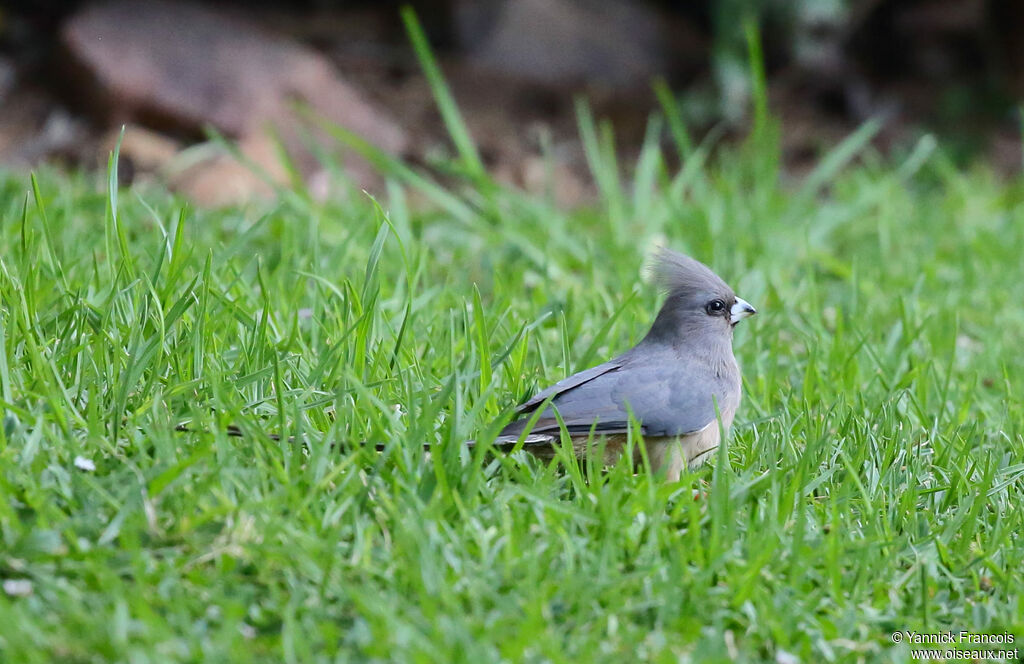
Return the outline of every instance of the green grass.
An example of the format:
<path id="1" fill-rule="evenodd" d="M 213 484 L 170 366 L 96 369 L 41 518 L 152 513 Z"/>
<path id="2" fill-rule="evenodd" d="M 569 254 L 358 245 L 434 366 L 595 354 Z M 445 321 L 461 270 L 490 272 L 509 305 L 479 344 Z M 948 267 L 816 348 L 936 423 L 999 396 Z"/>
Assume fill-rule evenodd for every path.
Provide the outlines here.
<path id="1" fill-rule="evenodd" d="M 670 169 L 658 146 L 663 135 L 686 136 L 679 123 L 657 124 L 629 179 L 618 178 L 610 127 L 593 124 L 584 111 L 580 126 L 602 200 L 595 208 L 565 213 L 544 200 L 501 188 L 474 166 L 470 147 L 446 171 L 446 185 L 373 154 L 393 180 L 379 203 L 359 194 L 318 205 L 300 189 L 284 190 L 272 205 L 199 212 L 156 188 L 121 190 L 87 176 L 0 174 L 0 391 L 5 418 L 0 446 L 0 579 L 30 581 L 28 596 L 0 592 L 0 660 L 13 662 L 198 661 L 724 661 L 786 661 L 783 650 L 806 661 L 907 661 L 910 650 L 888 638 L 896 630 L 1024 633 L 1022 505 L 1024 501 L 1024 310 L 1020 296 L 1024 184 L 1001 182 L 984 169 L 958 172 L 927 137 L 905 156 L 883 160 L 864 146 L 875 128 L 866 126 L 799 183 L 779 178 L 772 124 L 763 118 L 752 141 L 707 160 L 708 146 L 683 146 L 683 167 Z M 761 313 L 736 331 L 745 395 L 730 446 L 709 467 L 668 486 L 622 465 L 607 469 L 468 453 L 459 441 L 494 436 L 494 422 L 534 389 L 617 353 L 643 336 L 660 299 L 641 269 L 650 248 L 661 242 L 711 263 Z M 384 453 L 331 442 L 387 441 Z M 270 439 L 270 432 L 305 437 L 309 448 Z M 176 434 L 175 425 L 190 418 L 204 433 Z M 75 468 L 77 455 L 95 462 L 94 472 Z M 240 425 L 244 439 L 223 434 L 227 424 Z"/>

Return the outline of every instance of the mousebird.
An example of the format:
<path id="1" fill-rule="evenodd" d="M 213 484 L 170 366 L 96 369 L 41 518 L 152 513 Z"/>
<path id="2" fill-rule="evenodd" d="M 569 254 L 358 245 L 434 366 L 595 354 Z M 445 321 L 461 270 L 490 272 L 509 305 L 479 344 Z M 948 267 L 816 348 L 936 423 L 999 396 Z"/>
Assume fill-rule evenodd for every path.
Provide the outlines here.
<path id="1" fill-rule="evenodd" d="M 739 321 L 757 313 L 754 307 L 736 295 L 728 285 L 702 262 L 664 248 L 655 255 L 653 275 L 667 296 L 647 335 L 634 347 L 611 360 L 568 377 L 532 397 L 516 409 L 516 419 L 501 430 L 494 445 L 508 449 L 523 441 L 523 448 L 547 459 L 553 456 L 563 422 L 577 458 L 583 458 L 601 437 L 605 439 L 603 463 L 612 464 L 625 450 L 630 418 L 638 423 L 652 471 L 663 474 L 668 481 L 677 481 L 684 465 L 695 468 L 705 461 L 721 442 L 721 435 L 729 430 L 741 400 L 741 375 L 732 350 L 733 329 Z M 641 464 L 640 450 L 635 448 L 633 464 Z"/>
<path id="2" fill-rule="evenodd" d="M 563 422 L 577 456 L 582 459 L 603 438 L 604 464 L 613 464 L 625 450 L 631 416 L 639 425 L 651 469 L 671 481 L 677 481 L 684 465 L 699 467 L 721 443 L 721 435 L 730 429 L 742 396 L 740 372 L 732 351 L 733 328 L 741 320 L 756 313 L 755 308 L 741 298 L 707 266 L 694 259 L 663 248 L 655 255 L 653 276 L 668 295 L 646 336 L 634 347 L 611 360 L 573 375 L 538 393 L 516 409 L 516 418 L 499 432 L 493 447 L 507 452 L 519 445 L 540 457 L 553 458 Z M 240 428 L 231 424 L 226 431 L 231 436 L 244 436 Z M 188 421 L 177 426 L 176 431 L 195 432 Z M 643 461 L 639 448 L 635 448 L 633 462 L 636 467 Z M 387 447 L 384 443 L 361 442 L 380 451 Z M 268 434 L 272 440 L 282 440 L 278 434 Z"/>

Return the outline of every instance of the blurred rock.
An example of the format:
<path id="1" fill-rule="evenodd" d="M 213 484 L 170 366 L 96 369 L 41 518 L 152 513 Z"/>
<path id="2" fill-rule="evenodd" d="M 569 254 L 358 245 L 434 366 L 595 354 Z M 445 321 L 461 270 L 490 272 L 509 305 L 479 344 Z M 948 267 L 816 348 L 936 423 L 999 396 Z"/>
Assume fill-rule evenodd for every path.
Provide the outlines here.
<path id="1" fill-rule="evenodd" d="M 126 125 L 122 138 L 120 129 L 114 129 L 108 132 L 100 142 L 99 163 L 105 163 L 106 156 L 112 152 L 120 139 L 119 167 L 131 175 L 125 179 L 130 180 L 139 175 L 155 174 L 166 168 L 178 154 L 181 147 L 179 142 L 157 132 L 135 125 Z"/>
<path id="2" fill-rule="evenodd" d="M 305 144 L 303 124 L 293 113 L 296 102 L 306 105 L 314 114 L 347 129 L 390 153 L 402 153 L 408 146 L 407 135 L 386 110 L 374 105 L 342 78 L 327 60 L 309 48 L 268 33 L 243 19 L 195 5 L 164 0 L 117 1 L 89 6 L 73 16 L 62 29 L 62 41 L 74 62 L 85 72 L 79 86 L 95 111 L 110 124 L 129 123 L 198 136 L 207 125 L 241 142 L 243 151 L 275 177 L 284 174 L 269 139 L 259 138 L 272 127 L 304 174 L 314 173 L 319 166 Z M 252 175 L 243 186 L 245 166 L 226 154 L 207 165 L 209 171 L 184 189 L 198 192 L 203 200 L 213 201 L 234 192 L 266 190 L 266 183 Z M 224 176 L 223 184 L 209 181 Z"/>
<path id="3" fill-rule="evenodd" d="M 196 160 L 188 159 L 189 155 L 183 155 L 167 174 L 170 187 L 184 194 L 200 206 L 213 208 L 243 204 L 254 199 L 266 199 L 274 194 L 274 184 L 287 182 L 287 173 L 282 166 L 277 154 L 277 147 L 269 134 L 261 132 L 240 140 L 237 145 L 241 159 L 212 143 L 192 148 L 191 153 L 198 156 Z"/>
<path id="4" fill-rule="evenodd" d="M 390 120 L 387 112 L 372 105 L 342 79 L 329 62 L 310 49 L 263 32 L 254 24 L 195 5 L 155 0 L 141 2 L 121 0 L 85 8 L 66 24 L 61 37 L 73 56 L 86 66 L 100 88 L 96 92 L 110 117 L 154 116 L 186 129 L 199 130 L 207 123 L 236 138 L 262 129 L 267 121 L 282 120 L 295 100 L 305 101 L 317 112 L 393 153 L 402 150 L 406 142 L 404 131 Z"/>
<path id="5" fill-rule="evenodd" d="M 553 85 L 576 85 L 584 83 L 621 91 L 648 89 L 651 76 L 668 73 L 703 57 L 706 46 L 696 32 L 682 19 L 663 14 L 647 3 L 633 3 L 620 0 L 465 0 L 457 3 L 455 13 L 459 38 L 475 63 L 502 72 Z"/>

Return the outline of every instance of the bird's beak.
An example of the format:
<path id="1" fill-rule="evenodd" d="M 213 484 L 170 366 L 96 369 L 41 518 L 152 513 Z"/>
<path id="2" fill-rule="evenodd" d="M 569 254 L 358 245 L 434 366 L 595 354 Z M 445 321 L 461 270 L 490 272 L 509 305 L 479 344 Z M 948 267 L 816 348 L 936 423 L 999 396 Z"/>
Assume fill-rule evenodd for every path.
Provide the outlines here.
<path id="1" fill-rule="evenodd" d="M 735 302 L 730 311 L 730 318 L 733 325 L 737 324 L 741 320 L 757 313 L 755 307 L 737 296 Z"/>

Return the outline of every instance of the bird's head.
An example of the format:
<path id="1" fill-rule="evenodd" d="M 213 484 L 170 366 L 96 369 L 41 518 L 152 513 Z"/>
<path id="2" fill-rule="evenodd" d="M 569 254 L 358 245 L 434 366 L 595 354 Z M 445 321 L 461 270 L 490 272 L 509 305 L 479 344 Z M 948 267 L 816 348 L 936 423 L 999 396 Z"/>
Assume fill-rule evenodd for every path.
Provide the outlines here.
<path id="1" fill-rule="evenodd" d="M 731 339 L 732 329 L 739 321 L 756 313 L 755 308 L 744 300 L 736 296 L 732 289 L 706 265 L 690 257 L 662 248 L 655 254 L 653 272 L 656 281 L 666 291 L 667 297 L 647 337 L 655 340 L 674 343 L 707 334 Z"/>

